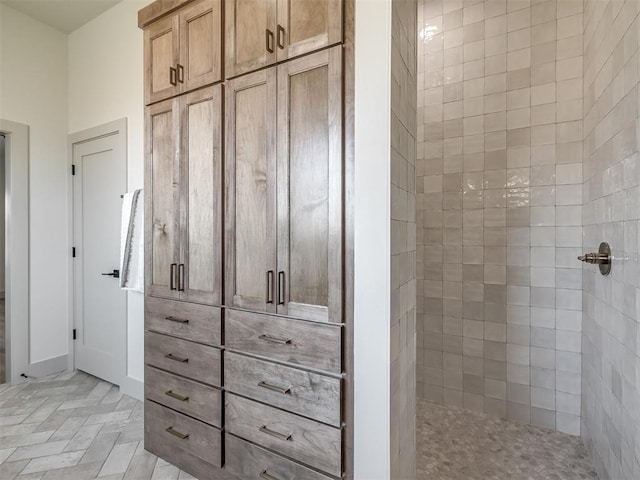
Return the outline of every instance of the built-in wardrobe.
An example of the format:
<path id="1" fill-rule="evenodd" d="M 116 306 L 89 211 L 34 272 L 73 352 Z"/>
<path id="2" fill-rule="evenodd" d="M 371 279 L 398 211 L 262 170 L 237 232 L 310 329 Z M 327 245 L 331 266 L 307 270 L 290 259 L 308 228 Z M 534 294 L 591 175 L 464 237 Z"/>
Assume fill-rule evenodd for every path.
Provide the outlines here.
<path id="1" fill-rule="evenodd" d="M 145 158 L 145 448 L 200 479 L 313 480 L 351 477 L 351 347 L 348 257 L 348 216 L 345 212 L 345 102 L 350 102 L 350 89 L 345 89 L 345 64 L 350 65 L 348 42 L 351 30 L 344 21 L 352 16 L 341 0 L 158 0 L 139 12 L 139 26 L 144 29 Z"/>

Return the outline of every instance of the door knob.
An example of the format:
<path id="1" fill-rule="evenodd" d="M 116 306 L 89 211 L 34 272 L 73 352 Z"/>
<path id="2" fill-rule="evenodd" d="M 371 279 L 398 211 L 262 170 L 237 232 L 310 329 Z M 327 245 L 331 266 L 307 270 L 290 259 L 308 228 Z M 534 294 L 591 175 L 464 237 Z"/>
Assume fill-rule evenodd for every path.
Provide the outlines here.
<path id="1" fill-rule="evenodd" d="M 602 242 L 600 245 L 598 252 L 587 253 L 583 255 L 578 257 L 579 260 L 586 263 L 598 265 L 600 270 L 601 274 L 606 276 L 610 273 L 611 269 L 611 262 L 612 258 L 611 253 L 611 249 L 608 243 Z"/>
<path id="2" fill-rule="evenodd" d="M 105 276 L 111 276 L 115 278 L 120 278 L 120 272 L 118 269 L 114 269 L 113 272 L 109 273 L 103 273 L 100 275 Z"/>

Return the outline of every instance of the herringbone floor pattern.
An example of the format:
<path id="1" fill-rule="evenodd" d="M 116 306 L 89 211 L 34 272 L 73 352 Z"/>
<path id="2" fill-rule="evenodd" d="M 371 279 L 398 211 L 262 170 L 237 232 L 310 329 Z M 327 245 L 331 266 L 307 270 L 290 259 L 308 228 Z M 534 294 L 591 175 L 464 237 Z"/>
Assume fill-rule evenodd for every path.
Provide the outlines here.
<path id="1" fill-rule="evenodd" d="M 0 480 L 84 480 L 97 478 L 113 480 L 185 480 L 195 478 L 143 450 L 143 403 L 120 393 L 118 387 L 81 372 L 64 372 L 64 373 L 14 386 L 0 384 Z"/>

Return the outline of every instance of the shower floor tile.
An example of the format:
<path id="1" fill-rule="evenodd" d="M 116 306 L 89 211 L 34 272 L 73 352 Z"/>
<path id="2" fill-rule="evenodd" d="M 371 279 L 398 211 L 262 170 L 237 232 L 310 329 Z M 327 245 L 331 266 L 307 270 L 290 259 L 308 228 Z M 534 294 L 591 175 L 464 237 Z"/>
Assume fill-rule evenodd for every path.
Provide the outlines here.
<path id="1" fill-rule="evenodd" d="M 513 422 L 458 408 L 444 406 L 418 399 L 417 408 L 417 471 L 419 480 L 562 480 L 597 479 L 597 475 L 580 437 L 576 437 L 553 431 Z"/>

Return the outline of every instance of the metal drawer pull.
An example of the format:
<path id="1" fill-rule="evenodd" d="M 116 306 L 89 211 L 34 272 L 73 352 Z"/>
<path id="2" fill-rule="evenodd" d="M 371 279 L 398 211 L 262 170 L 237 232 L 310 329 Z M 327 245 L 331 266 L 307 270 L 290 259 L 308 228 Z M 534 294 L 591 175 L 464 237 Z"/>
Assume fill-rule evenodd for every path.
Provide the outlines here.
<path id="1" fill-rule="evenodd" d="M 170 67 L 170 84 L 174 86 L 178 85 L 177 84 L 177 71 L 174 67 Z"/>
<path id="2" fill-rule="evenodd" d="M 177 78 L 179 83 L 184 83 L 184 66 L 180 64 L 177 64 Z"/>
<path id="3" fill-rule="evenodd" d="M 266 30 L 266 49 L 269 53 L 273 53 L 274 51 L 273 42 L 274 44 L 274 34 L 271 30 L 267 29 Z"/>
<path id="4" fill-rule="evenodd" d="M 178 362 L 185 363 L 186 363 L 190 360 L 187 358 L 179 357 L 172 354 L 173 353 L 169 353 L 165 355 L 165 358 L 173 360 Z"/>
<path id="5" fill-rule="evenodd" d="M 271 475 L 266 471 L 268 470 L 264 470 L 258 475 L 262 478 L 266 480 L 280 480 L 280 479 Z"/>
<path id="6" fill-rule="evenodd" d="M 292 436 L 292 434 L 282 434 L 282 433 L 271 430 L 264 425 L 262 425 L 259 429 L 260 432 L 267 434 L 282 440 L 289 441 L 291 440 Z"/>
<path id="7" fill-rule="evenodd" d="M 168 316 L 164 318 L 166 319 L 166 320 L 178 323 L 186 324 L 190 323 L 188 319 L 183 319 L 177 318 L 170 316 Z"/>
<path id="8" fill-rule="evenodd" d="M 184 434 L 178 431 L 173 429 L 173 427 L 169 427 L 165 429 L 165 431 L 183 440 L 189 438 L 189 434 Z"/>
<path id="9" fill-rule="evenodd" d="M 285 34 L 285 30 L 281 25 L 277 25 L 277 42 L 278 46 L 281 50 L 285 48 L 284 41 Z"/>
<path id="10" fill-rule="evenodd" d="M 260 387 L 273 391 L 286 395 L 291 393 L 291 387 L 285 388 L 272 385 L 263 381 L 260 381 L 258 385 Z"/>
<path id="11" fill-rule="evenodd" d="M 266 283 L 266 288 L 267 292 L 266 297 L 266 303 L 271 304 L 273 304 L 273 282 L 274 272 L 273 270 L 269 270 L 268 272 L 267 270 Z"/>
<path id="12" fill-rule="evenodd" d="M 185 402 L 189 400 L 189 397 L 187 396 L 183 396 L 175 393 L 170 390 L 166 392 L 165 391 L 165 395 L 183 402 Z"/>
<path id="13" fill-rule="evenodd" d="M 258 338 L 265 341 L 278 344 L 287 345 L 291 344 L 292 340 L 291 339 L 287 339 L 270 336 L 270 335 L 263 334 L 258 337 Z"/>
<path id="14" fill-rule="evenodd" d="M 170 290 L 176 290 L 176 275 L 177 265 L 176 263 L 172 263 L 171 265 L 170 263 Z"/>

